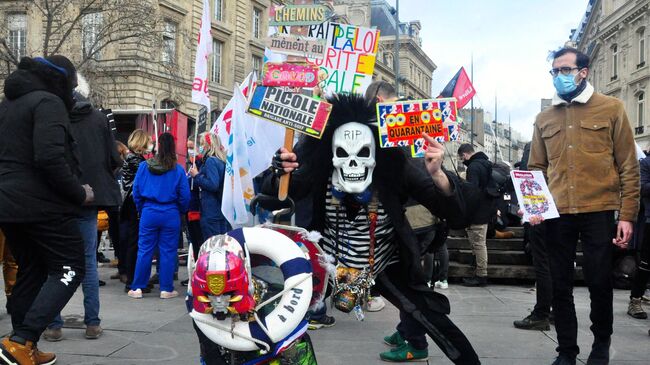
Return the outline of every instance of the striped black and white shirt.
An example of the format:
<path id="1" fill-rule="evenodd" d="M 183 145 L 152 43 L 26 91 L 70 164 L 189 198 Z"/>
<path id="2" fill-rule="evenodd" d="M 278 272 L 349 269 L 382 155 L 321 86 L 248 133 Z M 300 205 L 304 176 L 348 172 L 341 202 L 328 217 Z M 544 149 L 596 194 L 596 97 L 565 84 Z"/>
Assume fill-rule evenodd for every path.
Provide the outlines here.
<path id="1" fill-rule="evenodd" d="M 336 242 L 338 242 L 338 261 L 344 266 L 359 269 L 363 269 L 369 265 L 370 234 L 370 224 L 367 206 L 362 206 L 352 221 L 348 220 L 345 207 L 342 203 L 337 209 L 337 205 L 332 204 L 331 184 L 329 184 L 326 196 L 326 222 L 323 234 L 323 250 L 329 254 L 336 256 L 337 252 Z M 394 238 L 394 228 L 383 206 L 379 202 L 377 213 L 377 223 L 375 231 L 375 263 L 373 271 L 375 276 L 382 272 L 388 265 L 398 262 L 398 248 Z M 337 233 L 337 212 L 338 214 L 338 239 L 336 239 Z"/>

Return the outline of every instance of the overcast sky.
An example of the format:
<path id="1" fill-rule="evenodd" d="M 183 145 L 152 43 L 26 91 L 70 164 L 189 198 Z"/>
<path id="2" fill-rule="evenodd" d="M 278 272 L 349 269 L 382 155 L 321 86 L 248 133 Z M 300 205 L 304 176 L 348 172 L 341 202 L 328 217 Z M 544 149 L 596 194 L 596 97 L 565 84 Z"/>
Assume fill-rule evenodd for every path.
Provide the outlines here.
<path id="1" fill-rule="evenodd" d="M 540 99 L 552 97 L 554 90 L 551 76 L 547 73 L 551 66 L 547 59 L 549 52 L 562 46 L 570 34 L 570 30 L 577 27 L 583 16 L 587 6 L 588 0 L 400 0 L 400 21 L 420 20 L 422 26 L 421 35 L 423 49 L 438 67 L 433 74 L 433 93 L 437 94 L 463 65 L 469 75 L 472 52 L 474 59 L 474 85 L 477 91 L 474 101 L 475 107 L 483 107 L 493 113 L 495 91 L 498 95 L 498 116 L 500 121 L 507 122 L 510 113 L 513 129 L 520 131 L 528 140 L 532 135 L 532 124 L 536 115 L 540 110 Z M 391 5 L 395 6 L 395 0 L 387 0 Z"/>

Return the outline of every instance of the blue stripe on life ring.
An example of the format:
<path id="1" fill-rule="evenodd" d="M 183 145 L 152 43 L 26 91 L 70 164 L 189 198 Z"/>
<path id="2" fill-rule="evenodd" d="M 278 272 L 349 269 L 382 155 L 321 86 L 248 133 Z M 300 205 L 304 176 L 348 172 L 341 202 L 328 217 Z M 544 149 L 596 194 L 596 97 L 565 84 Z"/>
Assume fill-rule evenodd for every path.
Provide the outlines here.
<path id="1" fill-rule="evenodd" d="M 273 343 L 273 342 L 262 329 L 260 325 L 256 322 L 250 322 L 249 325 L 249 329 L 252 337 L 256 339 L 257 340 L 262 341 L 270 345 L 274 344 Z M 260 320 L 266 327 L 265 319 L 266 318 L 260 318 Z M 257 345 L 260 349 L 264 348 L 258 344 Z"/>
<path id="2" fill-rule="evenodd" d="M 310 262 L 304 258 L 298 257 L 287 261 L 280 266 L 280 268 L 282 271 L 285 282 L 289 278 L 296 275 L 306 273 L 312 273 L 312 267 Z"/>
<path id="3" fill-rule="evenodd" d="M 243 228 L 238 228 L 227 233 L 227 235 L 235 239 L 241 245 L 243 250 L 246 241 L 243 232 Z"/>

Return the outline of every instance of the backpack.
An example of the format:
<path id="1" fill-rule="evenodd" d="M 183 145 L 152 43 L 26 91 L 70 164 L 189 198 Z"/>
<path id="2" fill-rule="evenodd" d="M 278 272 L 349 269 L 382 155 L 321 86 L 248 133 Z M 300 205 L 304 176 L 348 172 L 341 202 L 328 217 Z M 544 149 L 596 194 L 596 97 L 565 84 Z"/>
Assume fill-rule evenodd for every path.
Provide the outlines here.
<path id="1" fill-rule="evenodd" d="M 510 177 L 510 169 L 507 165 L 498 163 L 494 163 L 490 162 L 491 168 L 490 177 L 487 186 L 485 190 L 490 197 L 497 198 L 501 197 L 505 193 L 507 184 Z"/>

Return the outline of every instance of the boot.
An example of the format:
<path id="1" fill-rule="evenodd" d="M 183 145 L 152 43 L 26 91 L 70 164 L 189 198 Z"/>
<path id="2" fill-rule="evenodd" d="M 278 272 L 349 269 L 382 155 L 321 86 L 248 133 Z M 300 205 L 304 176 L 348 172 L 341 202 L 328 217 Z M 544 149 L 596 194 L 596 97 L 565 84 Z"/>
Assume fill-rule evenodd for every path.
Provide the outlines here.
<path id="1" fill-rule="evenodd" d="M 550 324 L 548 318 L 540 317 L 534 313 L 531 313 L 530 315 L 521 320 L 514 321 L 514 326 L 519 329 L 532 330 L 539 330 L 546 331 L 550 330 Z"/>
<path id="2" fill-rule="evenodd" d="M 36 345 L 34 345 L 34 350 L 35 348 L 34 354 L 36 361 L 37 365 L 49 365 L 54 364 L 57 360 L 56 356 L 54 353 L 48 352 L 43 352 L 38 349 Z"/>
<path id="3" fill-rule="evenodd" d="M 628 308 L 627 314 L 634 318 L 639 319 L 647 319 L 647 313 L 643 310 L 642 305 L 642 299 L 640 298 L 635 298 L 631 297 L 630 300 Z"/>
<path id="4" fill-rule="evenodd" d="M 381 359 L 381 360 L 389 362 L 398 362 L 421 361 L 426 361 L 428 358 L 428 350 L 427 348 L 421 350 L 415 349 L 412 345 L 406 342 L 399 347 L 390 350 L 379 354 Z"/>
<path id="5" fill-rule="evenodd" d="M 18 342 L 11 341 L 8 337 L 4 337 L 0 343 L 0 358 L 5 364 L 18 365 L 37 365 L 33 342 L 25 340 L 25 345 Z"/>

